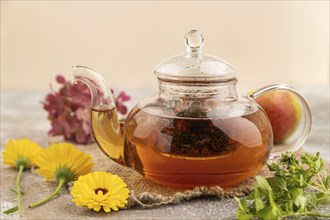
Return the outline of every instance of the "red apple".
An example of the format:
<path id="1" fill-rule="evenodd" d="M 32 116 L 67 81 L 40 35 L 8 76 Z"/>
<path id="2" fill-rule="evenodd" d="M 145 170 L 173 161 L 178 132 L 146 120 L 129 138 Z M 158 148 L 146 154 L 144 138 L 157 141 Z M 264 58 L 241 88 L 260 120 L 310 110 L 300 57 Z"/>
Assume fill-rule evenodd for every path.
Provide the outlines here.
<path id="1" fill-rule="evenodd" d="M 267 114 L 269 118 L 271 123 L 274 136 L 274 144 L 281 144 L 288 138 L 292 135 L 298 126 L 301 116 L 301 107 L 299 101 L 296 96 L 289 92 L 285 91 L 272 91 L 262 95 L 256 99 L 256 102 L 264 109 Z"/>

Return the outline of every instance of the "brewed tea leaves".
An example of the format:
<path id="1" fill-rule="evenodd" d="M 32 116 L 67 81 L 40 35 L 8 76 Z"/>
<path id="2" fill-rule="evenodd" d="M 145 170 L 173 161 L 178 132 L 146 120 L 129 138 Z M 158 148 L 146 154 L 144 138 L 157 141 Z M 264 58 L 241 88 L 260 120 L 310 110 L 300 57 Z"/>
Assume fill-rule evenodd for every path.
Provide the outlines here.
<path id="1" fill-rule="evenodd" d="M 186 109 L 178 113 L 179 118 L 174 119 L 172 124 L 170 124 L 162 129 L 163 149 L 162 150 L 173 155 L 178 155 L 194 157 L 204 157 L 215 156 L 233 151 L 235 147 L 229 144 L 230 138 L 219 128 L 214 125 L 211 119 L 207 119 L 207 116 L 199 102 L 194 102 Z"/>

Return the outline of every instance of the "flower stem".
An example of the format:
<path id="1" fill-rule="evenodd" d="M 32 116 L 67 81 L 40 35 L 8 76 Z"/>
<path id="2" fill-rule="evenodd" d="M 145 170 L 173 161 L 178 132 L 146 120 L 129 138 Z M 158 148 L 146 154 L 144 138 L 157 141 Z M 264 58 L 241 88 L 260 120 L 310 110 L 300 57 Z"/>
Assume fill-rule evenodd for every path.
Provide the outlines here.
<path id="1" fill-rule="evenodd" d="M 60 178 L 59 184 L 56 190 L 47 198 L 36 203 L 29 205 L 29 208 L 34 208 L 43 204 L 49 201 L 58 194 L 61 189 L 65 183 L 66 182 L 64 178 L 62 178 L 61 180 Z"/>
<path id="2" fill-rule="evenodd" d="M 19 166 L 19 171 L 17 175 L 16 182 L 16 189 L 17 199 L 19 215 L 21 218 L 22 216 L 21 199 L 21 178 L 24 170 L 24 166 L 22 165 Z"/>

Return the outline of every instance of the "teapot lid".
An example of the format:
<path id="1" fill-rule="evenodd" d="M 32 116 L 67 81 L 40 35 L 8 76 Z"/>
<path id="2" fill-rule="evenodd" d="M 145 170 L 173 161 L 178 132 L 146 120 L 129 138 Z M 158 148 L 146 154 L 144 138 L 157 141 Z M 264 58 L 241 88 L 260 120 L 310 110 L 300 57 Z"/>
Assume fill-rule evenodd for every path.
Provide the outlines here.
<path id="1" fill-rule="evenodd" d="M 204 41 L 203 35 L 196 30 L 192 30 L 187 33 L 185 37 L 186 53 L 183 55 L 172 57 L 164 61 L 157 66 L 154 71 L 158 79 L 169 81 L 203 82 L 225 82 L 237 79 L 235 78 L 233 67 L 224 61 L 215 57 L 207 55 L 202 53 L 202 49 Z"/>

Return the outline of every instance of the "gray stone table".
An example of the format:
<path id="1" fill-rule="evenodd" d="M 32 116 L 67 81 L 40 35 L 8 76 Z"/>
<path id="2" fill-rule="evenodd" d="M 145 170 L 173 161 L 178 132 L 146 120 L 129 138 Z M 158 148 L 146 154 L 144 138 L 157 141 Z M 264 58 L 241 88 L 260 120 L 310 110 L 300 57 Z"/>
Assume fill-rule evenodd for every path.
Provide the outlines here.
<path id="1" fill-rule="evenodd" d="M 27 137 L 43 145 L 47 145 L 47 132 L 50 128 L 46 113 L 42 108 L 41 102 L 48 91 L 1 91 L 1 152 L 9 139 L 13 139 Z M 112 212 L 108 215 L 101 214 L 92 219 L 102 218 L 127 219 L 233 219 L 237 208 L 236 202 L 232 199 L 221 200 L 214 198 L 202 198 L 185 202 L 178 205 L 169 205 L 151 209 L 144 209 L 137 207 L 122 211 L 116 212 Z M 329 87 L 310 87 L 308 88 L 298 88 L 306 97 L 311 107 L 313 116 L 313 123 L 312 130 L 302 150 L 313 153 L 319 151 L 324 159 L 329 161 Z M 13 206 L 16 200 L 14 196 L 8 192 L 9 181 L 14 186 L 16 173 L 1 164 L 1 219 L 9 219 L 18 218 L 17 214 L 8 215 L 2 214 L 3 210 Z M 31 214 L 34 212 L 27 212 L 24 218 L 29 219 L 80 219 L 73 216 L 75 215 L 67 215 L 59 210 L 49 210 L 49 215 L 45 215 Z M 128 103 L 130 107 L 145 95 L 151 92 L 150 90 L 129 91 L 128 92 L 132 96 L 133 100 Z M 330 214 L 330 207 L 322 207 L 322 212 Z M 92 218 L 87 216 L 88 220 Z"/>

